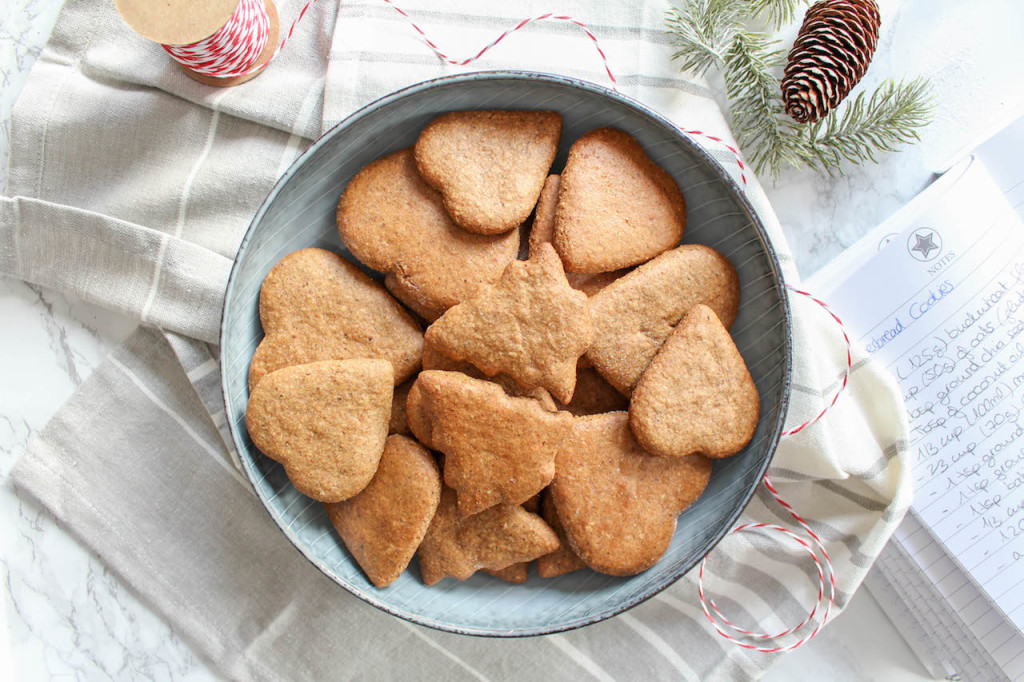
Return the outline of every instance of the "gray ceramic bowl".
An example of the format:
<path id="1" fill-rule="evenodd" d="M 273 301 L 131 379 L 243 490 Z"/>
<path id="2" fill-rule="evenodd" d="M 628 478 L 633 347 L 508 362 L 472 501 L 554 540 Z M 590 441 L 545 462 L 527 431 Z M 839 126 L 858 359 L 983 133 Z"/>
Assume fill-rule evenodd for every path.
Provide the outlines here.
<path id="1" fill-rule="evenodd" d="M 594 84 L 538 73 L 493 72 L 450 77 L 419 84 L 385 97 L 350 116 L 310 147 L 281 178 L 255 217 L 239 249 L 227 290 L 221 334 L 222 381 L 231 432 L 246 472 L 267 510 L 289 540 L 326 575 L 360 598 L 396 616 L 439 629 L 475 635 L 524 636 L 568 630 L 609 618 L 656 594 L 694 567 L 734 524 L 766 470 L 779 439 L 788 401 L 791 357 L 789 311 L 777 260 L 762 224 L 738 186 L 718 163 L 669 121 L 635 101 Z M 335 250 L 351 258 L 339 238 L 335 222 L 336 203 L 353 174 L 374 159 L 413 144 L 421 128 L 437 114 L 453 110 L 484 109 L 550 109 L 562 113 L 564 126 L 555 169 L 562 167 L 570 144 L 586 131 L 603 126 L 619 127 L 635 136 L 655 162 L 672 174 L 685 193 L 689 210 L 685 243 L 702 243 L 720 250 L 736 265 L 742 285 L 740 312 L 731 331 L 759 389 L 762 407 L 759 426 L 750 445 L 738 455 L 715 463 L 711 482 L 702 497 L 680 516 L 672 545 L 656 566 L 632 578 L 614 578 L 583 570 L 548 581 L 534 575 L 518 587 L 481 573 L 462 583 L 449 579 L 427 589 L 422 583 L 415 563 L 390 587 L 381 590 L 371 585 L 332 530 L 322 506 L 293 489 L 280 466 L 255 449 L 245 429 L 248 363 L 263 334 L 258 315 L 258 288 L 271 267 L 289 252 L 313 246 Z"/>

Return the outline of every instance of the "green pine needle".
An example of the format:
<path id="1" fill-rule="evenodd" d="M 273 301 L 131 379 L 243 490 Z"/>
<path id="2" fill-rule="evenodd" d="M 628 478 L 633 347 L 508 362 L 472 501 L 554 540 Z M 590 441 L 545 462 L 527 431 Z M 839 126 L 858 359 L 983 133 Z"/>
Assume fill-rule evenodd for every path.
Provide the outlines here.
<path id="1" fill-rule="evenodd" d="M 721 72 L 730 106 L 730 125 L 756 172 L 778 176 L 784 167 L 807 167 L 828 172 L 841 172 L 841 162 L 877 162 L 876 153 L 897 151 L 900 146 L 919 141 L 918 130 L 929 124 L 933 109 L 927 79 L 917 78 L 908 83 L 887 81 L 870 93 L 863 92 L 814 124 L 799 124 L 786 115 L 779 76 L 787 53 L 765 33 L 749 29 L 747 23 L 762 15 L 777 26 L 792 20 L 803 0 L 684 0 L 667 12 L 666 21 L 678 51 L 673 56 L 682 70 L 702 74 L 713 67 Z"/>

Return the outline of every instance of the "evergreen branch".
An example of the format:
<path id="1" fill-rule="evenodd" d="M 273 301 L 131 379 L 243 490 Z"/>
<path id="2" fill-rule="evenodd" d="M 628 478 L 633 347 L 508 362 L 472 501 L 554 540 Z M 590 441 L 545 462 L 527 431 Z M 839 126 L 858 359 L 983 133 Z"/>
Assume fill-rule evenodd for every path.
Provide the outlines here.
<path id="1" fill-rule="evenodd" d="M 783 25 L 791 22 L 795 17 L 797 11 L 801 5 L 805 4 L 805 0 L 751 0 L 752 15 L 758 15 L 765 14 L 767 19 L 772 26 L 777 30 Z"/>
<path id="2" fill-rule="evenodd" d="M 678 49 L 671 59 L 679 61 L 681 70 L 690 71 L 702 75 L 712 66 L 723 67 L 726 54 L 736 35 L 741 29 L 746 9 L 745 0 L 691 0 L 680 7 L 671 7 L 666 14 L 666 23 L 673 36 Z"/>
<path id="3" fill-rule="evenodd" d="M 886 80 L 872 94 L 860 93 L 839 112 L 835 111 L 812 125 L 798 129 L 801 159 L 809 166 L 829 171 L 836 170 L 843 159 L 859 164 L 867 160 L 877 163 L 876 152 L 894 152 L 898 146 L 919 141 L 918 130 L 929 123 L 934 109 L 927 80 L 921 77 L 906 83 Z"/>
<path id="4" fill-rule="evenodd" d="M 738 133 L 738 141 L 741 147 L 755 150 L 750 160 L 756 168 L 760 166 L 778 167 L 784 163 L 796 163 L 786 141 L 787 131 L 776 114 L 782 109 L 779 81 L 771 71 L 782 64 L 782 52 L 774 47 L 778 44 L 761 33 L 737 33 L 726 57 L 723 74 L 728 98 L 734 104 L 731 108 L 732 126 Z"/>

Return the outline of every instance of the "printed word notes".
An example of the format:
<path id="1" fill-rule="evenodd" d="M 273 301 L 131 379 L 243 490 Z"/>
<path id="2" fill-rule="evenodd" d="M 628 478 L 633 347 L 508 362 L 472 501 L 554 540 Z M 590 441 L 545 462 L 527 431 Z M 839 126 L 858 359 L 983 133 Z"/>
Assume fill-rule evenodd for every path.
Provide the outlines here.
<path id="1" fill-rule="evenodd" d="M 827 296 L 832 306 L 871 355 L 896 374 L 906 402 L 910 427 L 915 497 L 913 513 L 1016 627 L 1024 631 L 1024 224 L 983 166 L 975 162 L 942 194 L 904 218 L 908 227 L 887 237 L 888 244 L 839 283 Z"/>

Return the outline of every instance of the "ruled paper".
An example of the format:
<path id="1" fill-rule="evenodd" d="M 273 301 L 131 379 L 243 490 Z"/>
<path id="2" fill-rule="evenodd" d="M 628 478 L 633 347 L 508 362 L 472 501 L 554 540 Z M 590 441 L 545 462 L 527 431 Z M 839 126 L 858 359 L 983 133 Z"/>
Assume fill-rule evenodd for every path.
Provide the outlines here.
<path id="1" fill-rule="evenodd" d="M 933 653 L 949 667 L 975 658 L 983 671 L 981 655 L 966 655 L 975 640 L 1010 679 L 1024 680 L 1024 482 L 1024 223 L 1024 125 L 1021 121 L 978 150 L 977 160 L 961 165 L 809 283 L 826 298 L 865 347 L 896 374 L 907 404 L 914 457 L 915 500 L 912 513 L 893 538 L 900 552 L 890 552 L 883 563 L 888 585 L 903 592 L 903 603 L 931 640 Z M 930 606 L 928 597 L 937 593 L 946 603 Z"/>

